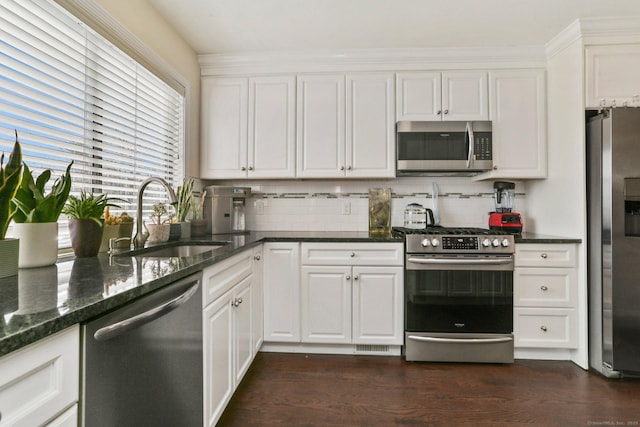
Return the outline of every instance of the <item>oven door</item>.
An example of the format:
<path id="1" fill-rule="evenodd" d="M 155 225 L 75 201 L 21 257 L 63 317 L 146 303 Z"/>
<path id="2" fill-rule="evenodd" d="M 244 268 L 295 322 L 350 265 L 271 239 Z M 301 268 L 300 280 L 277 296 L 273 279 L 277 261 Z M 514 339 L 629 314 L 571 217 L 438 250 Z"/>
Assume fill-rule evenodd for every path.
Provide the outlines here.
<path id="1" fill-rule="evenodd" d="M 511 334 L 513 330 L 513 255 L 495 256 L 452 256 L 444 255 L 436 256 L 408 255 L 406 260 L 405 283 L 405 323 L 407 332 L 460 333 Z"/>

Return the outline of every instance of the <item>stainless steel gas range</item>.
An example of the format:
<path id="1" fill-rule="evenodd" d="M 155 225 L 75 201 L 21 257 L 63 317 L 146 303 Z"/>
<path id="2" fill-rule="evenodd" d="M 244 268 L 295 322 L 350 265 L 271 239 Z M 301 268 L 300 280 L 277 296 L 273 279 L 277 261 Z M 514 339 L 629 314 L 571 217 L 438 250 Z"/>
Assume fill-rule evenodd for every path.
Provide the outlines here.
<path id="1" fill-rule="evenodd" d="M 429 227 L 419 230 L 394 227 L 394 233 L 405 235 L 405 358 L 409 361 L 482 362 L 489 363 L 513 363 L 513 302 L 514 236 L 502 232 L 478 228 Z"/>

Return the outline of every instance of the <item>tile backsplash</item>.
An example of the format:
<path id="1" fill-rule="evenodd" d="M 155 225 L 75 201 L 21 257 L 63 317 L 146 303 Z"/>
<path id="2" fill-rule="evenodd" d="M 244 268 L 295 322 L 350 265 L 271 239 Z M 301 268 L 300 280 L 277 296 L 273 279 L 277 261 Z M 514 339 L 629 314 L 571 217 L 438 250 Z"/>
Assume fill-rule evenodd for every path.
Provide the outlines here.
<path id="1" fill-rule="evenodd" d="M 312 180 L 290 181 L 217 181 L 202 184 L 229 185 L 252 187 L 252 197 L 248 200 L 246 210 L 246 228 L 257 231 L 270 230 L 315 231 L 368 231 L 368 188 L 392 188 L 392 226 L 402 226 L 404 222 L 404 209 L 408 203 L 418 203 L 432 210 L 436 200 L 441 224 L 447 226 L 487 227 L 488 214 L 494 207 L 492 182 L 473 182 L 470 178 L 448 177 L 411 177 L 392 180 L 352 180 L 318 181 Z M 525 217 L 523 184 L 516 182 L 515 210 Z M 434 182 L 437 186 L 438 197 L 434 198 Z"/>

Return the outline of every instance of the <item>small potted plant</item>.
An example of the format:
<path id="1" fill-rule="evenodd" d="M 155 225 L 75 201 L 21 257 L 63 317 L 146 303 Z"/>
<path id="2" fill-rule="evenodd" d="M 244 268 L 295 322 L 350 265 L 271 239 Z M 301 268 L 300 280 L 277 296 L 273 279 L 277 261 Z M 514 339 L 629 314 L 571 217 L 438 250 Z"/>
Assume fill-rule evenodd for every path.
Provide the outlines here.
<path id="1" fill-rule="evenodd" d="M 203 208 L 206 195 L 206 191 L 205 190 L 201 196 L 199 201 L 196 201 L 196 197 L 192 195 L 191 210 L 192 215 L 191 220 L 191 236 L 202 236 L 206 235 L 207 221 L 203 217 Z"/>
<path id="2" fill-rule="evenodd" d="M 51 169 L 44 170 L 35 180 L 27 164 L 23 163 L 23 180 L 12 201 L 16 209 L 14 217 L 14 235 L 20 239 L 20 252 L 19 267 L 23 268 L 47 266 L 55 264 L 58 253 L 58 220 L 70 193 L 71 185 L 71 178 L 70 171 L 73 161 L 68 166 L 65 173 L 56 179 L 48 193 L 46 191 L 45 187 L 50 180 L 53 172 Z"/>
<path id="3" fill-rule="evenodd" d="M 180 234 L 182 238 L 187 238 L 191 236 L 191 223 L 187 221 L 187 217 L 191 211 L 193 200 L 193 190 L 194 180 L 191 178 L 185 178 L 183 181 L 183 185 L 177 187 L 176 195 L 178 200 L 175 206 L 176 215 L 175 219 L 180 226 Z"/>
<path id="4" fill-rule="evenodd" d="M 14 238 L 5 238 L 10 223 L 15 213 L 15 206 L 12 201 L 21 183 L 23 166 L 21 150 L 16 131 L 16 139 L 13 150 L 5 166 L 4 161 L 4 152 L 0 157 L 0 260 L 0 278 L 13 276 L 18 273 L 19 246 L 19 240 Z"/>
<path id="5" fill-rule="evenodd" d="M 107 206 L 103 215 L 104 223 L 102 242 L 100 247 L 99 252 L 104 252 L 109 250 L 109 241 L 113 238 L 118 239 L 123 238 L 127 238 L 130 240 L 121 240 L 116 243 L 116 247 L 121 248 L 125 248 L 130 247 L 133 228 L 133 217 L 124 212 L 118 215 L 111 214 L 109 206 Z"/>
<path id="6" fill-rule="evenodd" d="M 79 196 L 71 195 L 68 200 L 62 212 L 69 218 L 69 229 L 71 237 L 71 241 L 74 252 L 77 257 L 89 257 L 96 256 L 99 251 L 102 239 L 104 220 L 101 218 L 106 207 L 120 207 L 113 203 L 122 199 L 111 198 L 105 193 L 97 195 L 82 190 Z"/>
<path id="7" fill-rule="evenodd" d="M 170 215 L 164 202 L 158 202 L 153 205 L 150 217 L 151 223 L 144 223 L 145 228 L 149 234 L 148 241 L 150 243 L 159 243 L 168 241 L 170 232 Z"/>

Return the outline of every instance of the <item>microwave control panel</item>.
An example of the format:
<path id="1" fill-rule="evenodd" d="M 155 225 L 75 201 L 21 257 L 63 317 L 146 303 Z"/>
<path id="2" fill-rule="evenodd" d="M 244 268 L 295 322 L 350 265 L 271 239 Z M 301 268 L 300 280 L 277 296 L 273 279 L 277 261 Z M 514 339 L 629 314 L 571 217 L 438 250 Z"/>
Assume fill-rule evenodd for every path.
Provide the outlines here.
<path id="1" fill-rule="evenodd" d="M 476 160 L 492 160 L 492 142 L 490 133 L 479 132 L 474 134 L 474 152 Z"/>

